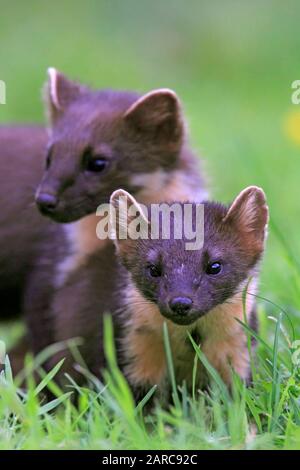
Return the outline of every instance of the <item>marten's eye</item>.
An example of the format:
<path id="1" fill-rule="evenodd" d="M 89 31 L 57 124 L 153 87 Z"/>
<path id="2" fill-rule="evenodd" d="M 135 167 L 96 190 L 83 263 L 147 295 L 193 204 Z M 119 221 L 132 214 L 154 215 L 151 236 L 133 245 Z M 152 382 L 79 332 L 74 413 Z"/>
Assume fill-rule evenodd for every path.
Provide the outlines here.
<path id="1" fill-rule="evenodd" d="M 45 163 L 46 170 L 48 170 L 51 164 L 52 151 L 50 149 L 47 153 L 46 160 L 46 165 Z"/>
<path id="2" fill-rule="evenodd" d="M 153 277 L 160 277 L 162 273 L 161 267 L 153 264 L 152 264 L 148 266 L 149 272 L 152 278 Z"/>
<path id="3" fill-rule="evenodd" d="M 222 266 L 220 262 L 213 262 L 208 264 L 206 269 L 206 273 L 210 275 L 214 275 L 219 274 L 222 268 Z"/>
<path id="4" fill-rule="evenodd" d="M 95 155 L 94 156 L 90 150 L 86 150 L 84 153 L 83 159 L 85 170 L 91 172 L 101 172 L 107 167 L 108 163 L 107 159 L 104 157 Z"/>

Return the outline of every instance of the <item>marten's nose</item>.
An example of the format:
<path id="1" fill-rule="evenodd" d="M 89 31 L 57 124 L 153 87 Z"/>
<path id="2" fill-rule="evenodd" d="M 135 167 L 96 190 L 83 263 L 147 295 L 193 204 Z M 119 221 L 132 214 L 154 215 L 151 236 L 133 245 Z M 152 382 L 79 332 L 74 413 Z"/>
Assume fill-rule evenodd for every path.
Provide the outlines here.
<path id="1" fill-rule="evenodd" d="M 48 193 L 38 193 L 36 197 L 36 202 L 39 208 L 42 212 L 49 212 L 53 211 L 56 207 L 58 203 L 58 199 L 55 195 Z"/>
<path id="2" fill-rule="evenodd" d="M 174 297 L 169 303 L 170 309 L 175 313 L 179 315 L 183 315 L 187 313 L 191 308 L 192 304 L 192 300 L 188 297 Z"/>

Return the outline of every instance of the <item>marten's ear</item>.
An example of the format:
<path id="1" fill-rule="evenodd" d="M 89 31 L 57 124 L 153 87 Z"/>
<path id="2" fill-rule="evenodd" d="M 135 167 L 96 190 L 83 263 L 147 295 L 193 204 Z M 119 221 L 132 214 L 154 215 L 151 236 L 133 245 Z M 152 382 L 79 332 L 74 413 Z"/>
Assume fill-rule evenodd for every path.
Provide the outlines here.
<path id="1" fill-rule="evenodd" d="M 113 192 L 110 199 L 110 238 L 113 239 L 118 252 L 121 256 L 125 256 L 137 239 L 142 238 L 147 238 L 149 222 L 147 216 L 147 207 L 139 203 L 127 192 L 121 189 L 120 189 Z"/>
<path id="2" fill-rule="evenodd" d="M 267 226 L 269 218 L 269 212 L 264 191 L 262 189 L 255 186 L 250 186 L 242 191 L 236 198 L 230 207 L 223 221 L 234 225 L 238 233 L 241 234 L 243 242 L 247 247 L 259 250 L 263 249 L 265 239 L 267 232 Z"/>
<path id="3" fill-rule="evenodd" d="M 48 68 L 48 80 L 45 85 L 44 90 L 44 98 L 46 106 L 47 115 L 51 125 L 55 123 L 55 122 L 69 105 L 71 103 L 77 98 L 81 92 L 83 87 L 75 82 L 72 81 L 65 77 L 62 73 L 58 71 L 54 68 Z"/>
<path id="4" fill-rule="evenodd" d="M 175 92 L 168 89 L 159 89 L 150 92 L 138 99 L 126 112 L 124 116 L 126 122 L 132 130 L 134 132 L 154 140 L 158 143 L 164 143 L 170 146 L 177 147 L 181 142 L 184 130 L 181 108 L 179 100 Z"/>

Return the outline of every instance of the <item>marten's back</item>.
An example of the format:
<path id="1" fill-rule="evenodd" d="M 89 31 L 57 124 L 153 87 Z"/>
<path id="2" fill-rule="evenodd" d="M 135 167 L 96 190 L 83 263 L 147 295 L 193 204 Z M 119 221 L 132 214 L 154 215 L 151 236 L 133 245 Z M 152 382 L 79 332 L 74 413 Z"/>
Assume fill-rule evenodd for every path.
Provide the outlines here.
<path id="1" fill-rule="evenodd" d="M 34 201 L 34 194 L 42 176 L 44 163 L 44 150 L 47 140 L 46 130 L 41 127 L 28 126 L 24 127 L 14 126 L 10 127 L 2 126 L 0 130 L 0 198 L 1 202 L 0 221 L 0 286 L 1 308 L 0 317 L 9 316 L 18 308 L 19 296 L 25 273 L 28 269 L 36 253 L 40 240 L 51 222 L 39 214 Z"/>

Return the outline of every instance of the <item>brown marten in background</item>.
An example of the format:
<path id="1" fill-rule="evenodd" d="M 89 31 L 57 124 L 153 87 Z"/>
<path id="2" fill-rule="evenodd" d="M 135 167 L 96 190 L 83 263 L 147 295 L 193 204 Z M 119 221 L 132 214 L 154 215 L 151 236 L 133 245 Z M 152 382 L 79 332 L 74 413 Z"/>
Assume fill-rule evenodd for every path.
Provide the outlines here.
<path id="1" fill-rule="evenodd" d="M 161 201 L 190 199 L 201 201 L 205 195 L 204 185 L 197 168 L 198 164 L 189 147 L 181 106 L 175 92 L 163 89 L 153 91 L 143 96 L 130 92 L 108 90 L 94 91 L 70 80 L 54 69 L 49 69 L 49 79 L 46 94 L 50 127 L 48 137 L 44 128 L 32 127 L 0 127 L 1 201 L 8 201 L 3 205 L 0 217 L 0 312 L 9 315 L 20 309 L 25 288 L 27 292 L 25 306 L 31 348 L 35 353 L 53 342 L 54 337 L 48 322 L 50 307 L 54 293 L 58 290 L 64 304 L 64 290 L 80 268 L 90 263 L 90 257 L 99 256 L 98 251 L 107 244 L 98 240 L 96 236 L 96 225 L 98 221 L 95 212 L 99 204 L 107 202 L 112 191 L 122 187 L 138 197 L 139 201 L 148 203 Z M 64 317 L 65 329 L 62 335 L 67 337 L 74 330 L 80 336 L 81 326 L 71 314 L 69 318 Z M 112 246 L 108 246 L 103 261 L 103 287 L 105 290 L 105 266 L 111 262 Z M 95 324 L 87 315 L 84 321 L 95 334 Z M 36 202 L 40 212 L 48 217 L 41 217 L 34 203 L 34 193 L 37 187 Z M 90 341 L 88 332 L 85 341 Z"/>
<path id="2" fill-rule="evenodd" d="M 117 224 L 113 228 L 116 233 L 115 242 L 118 260 L 111 245 L 94 253 L 87 262 L 70 275 L 64 289 L 54 291 L 47 326 L 52 329 L 54 343 L 75 336 L 82 336 L 85 340 L 80 350 L 91 371 L 98 376 L 105 365 L 103 349 L 103 313 L 110 312 L 113 318 L 119 363 L 138 398 L 156 383 L 161 388 L 166 387 L 167 371 L 163 337 L 163 321 L 167 322 L 173 354 L 176 376 L 178 381 L 185 380 L 190 387 L 195 353 L 187 335 L 189 331 L 226 383 L 230 385 L 231 367 L 245 380 L 249 377 L 249 361 L 245 331 L 236 319 L 244 321 L 243 302 L 243 291 L 247 286 L 246 317 L 251 328 L 256 329 L 255 297 L 258 278 L 259 263 L 263 255 L 268 217 L 268 209 L 263 191 L 256 187 L 249 187 L 240 193 L 229 207 L 213 202 L 204 202 L 204 242 L 201 248 L 194 250 L 186 250 L 186 238 L 176 239 L 174 235 L 174 227 L 181 223 L 186 224 L 181 215 L 173 214 L 169 239 L 165 239 L 160 231 L 157 239 L 136 239 L 120 237 Z M 67 357 L 59 375 L 62 381 L 64 372 L 68 372 L 80 382 L 80 376 L 74 370 L 74 360 L 67 351 L 63 351 L 50 360 L 51 368 L 61 357 Z M 113 193 L 111 203 L 118 213 L 120 196 L 127 198 L 128 207 L 133 206 L 139 214 L 144 214 L 143 210 L 133 197 L 122 189 Z M 207 375 L 199 365 L 197 387 L 207 386 Z M 142 217 L 142 232 L 149 233 L 153 224 L 147 214 Z M 41 266 L 40 271 L 45 274 L 47 270 Z M 128 214 L 128 227 L 131 221 Z"/>

